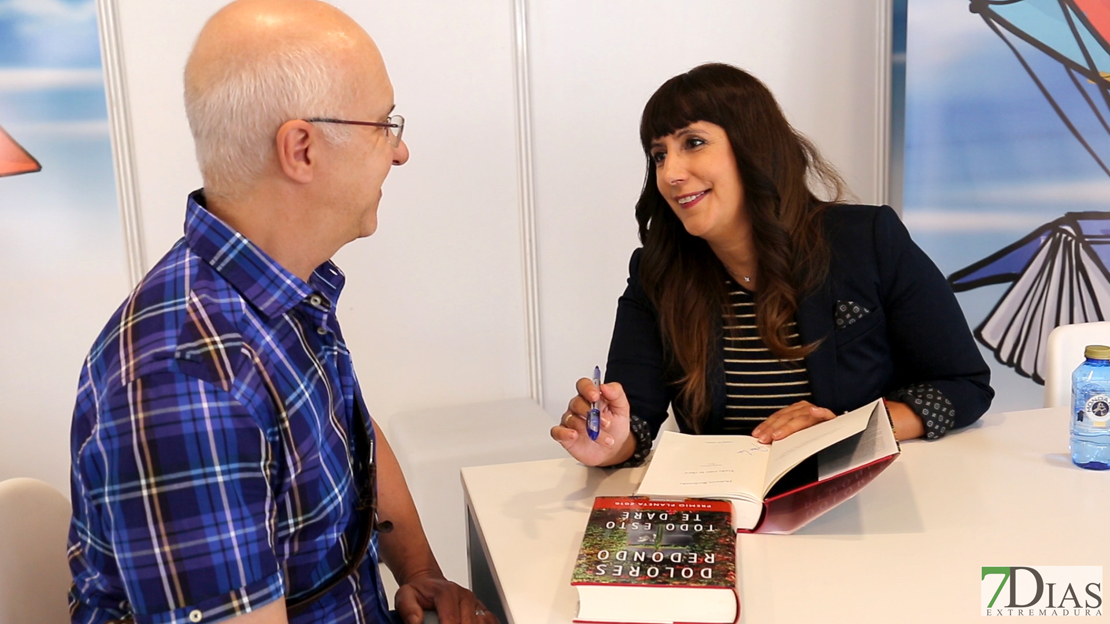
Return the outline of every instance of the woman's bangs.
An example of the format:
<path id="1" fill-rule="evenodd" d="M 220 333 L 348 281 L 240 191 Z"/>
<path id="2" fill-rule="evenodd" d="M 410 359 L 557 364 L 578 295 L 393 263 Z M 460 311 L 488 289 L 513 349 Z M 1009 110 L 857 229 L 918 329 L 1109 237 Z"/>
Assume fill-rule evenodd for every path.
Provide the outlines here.
<path id="1" fill-rule="evenodd" d="M 697 97 L 684 82 L 685 75 L 674 77 L 658 89 L 645 106 L 640 128 L 641 142 L 646 154 L 650 149 L 651 142 L 671 134 L 693 123 L 707 119 L 697 104 Z"/>

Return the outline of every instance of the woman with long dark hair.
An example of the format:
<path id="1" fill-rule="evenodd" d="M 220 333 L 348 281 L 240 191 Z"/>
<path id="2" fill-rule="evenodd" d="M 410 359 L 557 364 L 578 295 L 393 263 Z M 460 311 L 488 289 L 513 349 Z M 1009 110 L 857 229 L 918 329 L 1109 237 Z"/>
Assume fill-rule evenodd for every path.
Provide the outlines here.
<path id="1" fill-rule="evenodd" d="M 885 396 L 898 438 L 940 438 L 947 430 L 972 423 L 986 411 L 993 397 L 989 370 L 979 353 L 951 289 L 890 208 L 844 204 L 842 182 L 809 141 L 792 129 L 767 87 L 746 72 L 724 64 L 706 64 L 666 81 L 644 108 L 640 132 L 647 163 L 646 181 L 635 210 L 643 247 L 632 254 L 628 287 L 619 302 L 604 384 L 598 389 L 585 378 L 552 436 L 586 465 L 629 465 L 642 462 L 670 407 L 684 433 L 748 433 L 767 443 Z M 602 404 L 602 432 L 594 442 L 586 435 L 584 419 L 593 400 Z"/>

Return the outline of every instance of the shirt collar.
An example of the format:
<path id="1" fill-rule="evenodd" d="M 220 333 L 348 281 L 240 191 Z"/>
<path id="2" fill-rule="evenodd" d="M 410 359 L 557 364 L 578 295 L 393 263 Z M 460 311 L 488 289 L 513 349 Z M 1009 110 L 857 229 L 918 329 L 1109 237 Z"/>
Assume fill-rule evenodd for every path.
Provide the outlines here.
<path id="1" fill-rule="evenodd" d="M 288 271 L 243 235 L 236 231 L 207 210 L 202 189 L 188 195 L 185 224 L 185 241 L 188 247 L 225 279 L 252 305 L 268 318 L 282 315 L 315 292 L 321 292 L 334 307 L 345 281 L 343 273 L 330 260 L 316 268 L 308 283 Z"/>

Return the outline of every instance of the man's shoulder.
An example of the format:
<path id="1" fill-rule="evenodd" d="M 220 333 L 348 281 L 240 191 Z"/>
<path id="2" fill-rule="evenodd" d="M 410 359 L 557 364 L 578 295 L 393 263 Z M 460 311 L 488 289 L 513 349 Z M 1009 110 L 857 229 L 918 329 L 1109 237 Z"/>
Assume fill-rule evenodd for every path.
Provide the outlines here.
<path id="1" fill-rule="evenodd" d="M 88 364 L 91 373 L 103 382 L 124 386 L 141 376 L 165 372 L 178 372 L 208 380 L 214 380 L 225 386 L 242 344 L 240 327 L 246 305 L 239 293 L 210 266 L 179 241 L 143 278 L 108 321 L 89 353 Z"/>

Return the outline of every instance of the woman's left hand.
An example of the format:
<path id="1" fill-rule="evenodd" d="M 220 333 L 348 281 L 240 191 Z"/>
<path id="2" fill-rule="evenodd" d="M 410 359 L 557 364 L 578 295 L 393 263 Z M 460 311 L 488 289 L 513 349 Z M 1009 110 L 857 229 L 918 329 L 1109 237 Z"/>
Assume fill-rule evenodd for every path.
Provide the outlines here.
<path id="1" fill-rule="evenodd" d="M 795 432 L 834 418 L 835 414 L 830 410 L 816 406 L 807 401 L 801 401 L 779 410 L 770 416 L 753 430 L 752 435 L 761 442 L 766 444 L 786 437 Z"/>

